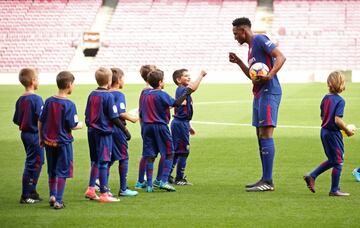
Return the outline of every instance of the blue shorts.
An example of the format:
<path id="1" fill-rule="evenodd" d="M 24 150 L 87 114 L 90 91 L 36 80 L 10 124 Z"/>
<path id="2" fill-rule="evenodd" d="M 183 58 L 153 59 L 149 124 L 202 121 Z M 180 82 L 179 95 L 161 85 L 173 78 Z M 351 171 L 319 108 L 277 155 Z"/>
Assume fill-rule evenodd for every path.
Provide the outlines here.
<path id="1" fill-rule="evenodd" d="M 128 145 L 125 134 L 120 130 L 122 129 L 116 128 L 114 126 L 114 131 L 112 135 L 113 139 L 113 146 L 111 156 L 111 161 L 123 160 L 127 160 L 128 158 Z"/>
<path id="2" fill-rule="evenodd" d="M 321 130 L 321 139 L 325 153 L 328 159 L 331 163 L 342 165 L 344 158 L 343 160 L 344 150 L 343 137 L 340 131 L 333 131 L 323 128 Z"/>
<path id="3" fill-rule="evenodd" d="M 47 162 L 48 168 L 48 172 L 49 176 L 53 177 L 70 178 L 73 176 L 73 152 L 72 145 L 73 144 L 70 143 L 66 144 L 61 144 L 57 147 L 53 147 L 45 145 Z"/>
<path id="4" fill-rule="evenodd" d="M 92 162 L 96 162 L 111 161 L 111 154 L 112 150 L 113 142 L 112 134 L 101 134 L 95 130 L 93 129 L 88 129 L 88 141 L 90 154 L 90 158 Z"/>
<path id="5" fill-rule="evenodd" d="M 172 138 L 168 126 L 163 124 L 149 124 L 143 123 L 142 127 L 143 147 L 143 151 L 142 155 L 145 157 L 156 157 L 159 151 L 161 155 L 172 155 L 173 153 L 173 149 Z"/>
<path id="6" fill-rule="evenodd" d="M 26 132 L 21 132 L 21 138 L 25 149 L 26 155 L 25 165 L 25 169 L 29 171 L 39 171 L 40 167 L 44 164 L 44 149 L 40 147 L 38 133 Z"/>
<path id="7" fill-rule="evenodd" d="M 252 125 L 256 127 L 265 127 L 269 126 L 276 127 L 277 123 L 277 119 L 279 107 L 281 99 L 281 95 L 279 94 L 275 94 L 263 93 L 260 97 L 256 98 L 257 97 L 254 97 L 253 102 L 253 114 Z"/>
<path id="8" fill-rule="evenodd" d="M 178 154 L 189 153 L 190 145 L 190 125 L 189 121 L 185 120 L 180 120 L 175 118 L 171 123 L 171 132 L 173 141 L 173 145 L 175 153 Z"/>

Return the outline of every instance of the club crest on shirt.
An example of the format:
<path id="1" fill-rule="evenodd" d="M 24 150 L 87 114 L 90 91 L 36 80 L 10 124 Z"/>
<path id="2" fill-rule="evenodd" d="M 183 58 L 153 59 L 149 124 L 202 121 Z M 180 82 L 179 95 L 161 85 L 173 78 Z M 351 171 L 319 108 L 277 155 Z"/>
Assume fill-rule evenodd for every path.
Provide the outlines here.
<path id="1" fill-rule="evenodd" d="M 120 109 L 126 109 L 125 105 L 122 101 L 120 104 Z"/>

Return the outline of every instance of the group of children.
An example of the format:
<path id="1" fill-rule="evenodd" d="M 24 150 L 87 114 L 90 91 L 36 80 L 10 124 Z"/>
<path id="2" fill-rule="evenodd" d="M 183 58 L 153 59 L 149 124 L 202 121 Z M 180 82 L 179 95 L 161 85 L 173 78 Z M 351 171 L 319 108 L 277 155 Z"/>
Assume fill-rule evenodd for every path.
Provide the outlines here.
<path id="1" fill-rule="evenodd" d="M 177 163 L 178 170 L 175 183 L 182 185 L 188 183 L 184 176 L 186 161 L 189 151 L 189 134 L 194 132 L 189 123 L 192 117 L 192 104 L 191 93 L 197 89 L 206 72 L 202 71 L 199 76 L 194 82 L 190 82 L 190 77 L 186 68 L 174 72 L 173 78 L 178 87 L 175 99 L 162 90 L 164 86 L 164 72 L 152 65 L 143 65 L 140 70 L 141 75 L 147 84 L 146 88 L 141 92 L 139 103 L 139 117 L 126 113 L 125 95 L 118 90 L 123 88 L 124 83 L 122 70 L 118 68 L 109 69 L 101 67 L 94 73 L 98 88 L 91 92 L 88 98 L 85 113 L 85 122 L 88 129 L 87 133 L 90 154 L 91 168 L 89 184 L 85 194 L 86 198 L 103 202 L 116 202 L 120 201 L 109 191 L 108 182 L 111 167 L 117 160 L 120 179 L 120 188 L 118 196 L 136 196 L 139 192 L 130 190 L 127 186 L 128 158 L 128 145 L 131 135 L 126 127 L 126 120 L 134 123 L 140 120 L 143 143 L 143 151 L 139 167 L 139 180 L 134 188 L 146 188 L 146 192 L 153 192 L 153 186 L 169 191 L 175 191 L 174 187 L 168 182 L 172 170 Z M 78 118 L 75 104 L 66 97 L 72 93 L 75 79 L 72 73 L 68 71 L 61 71 L 56 78 L 58 90 L 57 94 L 48 98 L 44 104 L 41 97 L 35 94 L 38 84 L 38 77 L 36 69 L 24 68 L 19 72 L 19 80 L 25 88 L 25 93 L 17 100 L 13 122 L 19 126 L 26 153 L 25 165 L 22 182 L 22 194 L 19 203 L 32 204 L 42 200 L 36 190 L 36 186 L 44 160 L 44 146 L 48 167 L 49 205 L 56 209 L 61 209 L 65 207 L 62 199 L 65 187 L 66 179 L 72 177 L 73 165 L 72 130 L 81 129 L 83 124 Z M 153 184 L 152 177 L 154 161 L 160 151 L 161 157 L 159 163 L 158 175 Z M 172 124 L 173 135 L 169 131 L 170 107 L 175 107 L 175 119 Z M 174 147 L 176 153 L 181 159 L 174 159 Z M 96 191 L 97 183 L 100 191 L 99 197 Z M 143 180 L 146 171 L 146 182 Z"/>
<path id="2" fill-rule="evenodd" d="M 190 185 L 184 175 L 186 160 L 190 151 L 189 136 L 196 133 L 190 123 L 193 113 L 191 94 L 197 89 L 206 72 L 202 70 L 196 80 L 191 82 L 188 70 L 184 69 L 176 70 L 173 74 L 173 80 L 177 86 L 175 99 L 164 91 L 164 72 L 152 65 L 143 65 L 139 72 L 147 84 L 141 92 L 139 100 L 139 117 L 126 113 L 126 103 L 124 94 L 118 90 L 124 86 L 123 71 L 117 68 L 100 68 L 96 71 L 95 76 L 98 88 L 91 92 L 87 101 L 85 116 L 90 154 L 91 166 L 89 185 L 85 193 L 86 198 L 103 202 L 116 202 L 120 201 L 110 193 L 108 185 L 109 171 L 115 161 L 119 161 L 118 167 L 120 179 L 120 188 L 118 196 L 136 196 L 139 192 L 128 189 L 126 177 L 128 170 L 128 145 L 131 135 L 126 127 L 126 120 L 134 123 L 140 121 L 143 144 L 142 156 L 139 163 L 139 174 L 135 189 L 145 188 L 147 192 L 153 192 L 155 187 L 168 191 L 176 191 L 172 183 L 179 185 Z M 73 92 L 75 78 L 70 71 L 62 71 L 57 75 L 56 80 L 58 91 L 56 95 L 50 97 L 43 103 L 42 98 L 34 93 L 38 86 L 38 77 L 36 69 L 24 68 L 19 72 L 19 80 L 25 88 L 25 93 L 17 100 L 13 122 L 19 127 L 26 154 L 25 166 L 22 179 L 22 191 L 20 203 L 31 204 L 41 201 L 36 187 L 44 160 L 44 146 L 46 151 L 49 191 L 49 205 L 56 209 L 64 209 L 63 196 L 66 180 L 72 177 L 73 166 L 72 131 L 83 128 L 83 123 L 79 121 L 75 104 L 66 97 Z M 348 136 L 354 135 L 356 129 L 349 129 L 343 120 L 345 101 L 339 94 L 345 89 L 345 78 L 339 71 L 334 71 L 329 76 L 327 82 L 329 89 L 329 94 L 325 95 L 321 103 L 321 140 L 328 160 L 324 162 L 312 172 L 303 177 L 310 191 L 315 193 L 315 179 L 326 170 L 332 168 L 332 182 L 329 196 L 348 196 L 349 193 L 341 192 L 339 186 L 340 175 L 342 170 L 344 149 L 343 138 L 340 129 Z M 157 177 L 153 180 L 154 160 L 160 152 Z M 171 106 L 175 108 L 170 132 L 169 126 Z M 356 179 L 360 182 L 360 171 L 358 167 L 352 172 Z M 175 180 L 171 175 L 175 166 L 177 167 Z M 99 183 L 100 197 L 96 192 L 97 179 Z"/>

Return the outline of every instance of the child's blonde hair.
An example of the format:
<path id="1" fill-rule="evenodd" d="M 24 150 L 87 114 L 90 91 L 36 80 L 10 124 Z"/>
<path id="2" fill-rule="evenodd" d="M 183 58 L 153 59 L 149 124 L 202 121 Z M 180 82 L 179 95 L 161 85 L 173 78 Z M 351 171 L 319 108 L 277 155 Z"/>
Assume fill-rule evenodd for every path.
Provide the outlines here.
<path id="1" fill-rule="evenodd" d="M 339 71 L 334 71 L 330 73 L 327 79 L 327 84 L 329 88 L 329 91 L 332 93 L 338 94 L 345 90 L 345 78 L 343 74 Z"/>
<path id="2" fill-rule="evenodd" d="M 102 67 L 100 67 L 95 73 L 95 77 L 98 85 L 101 86 L 107 85 L 109 83 L 110 77 L 111 75 L 112 77 L 112 71 L 110 69 Z"/>
<path id="3" fill-rule="evenodd" d="M 119 80 L 124 76 L 124 73 L 121 69 L 117 68 L 111 68 L 112 74 L 112 86 L 116 84 L 118 81 Z"/>
<path id="4" fill-rule="evenodd" d="M 30 86 L 32 81 L 37 75 L 37 71 L 35 69 L 31 68 L 24 68 L 20 70 L 19 75 L 19 80 L 21 84 L 25 87 L 29 87 Z"/>

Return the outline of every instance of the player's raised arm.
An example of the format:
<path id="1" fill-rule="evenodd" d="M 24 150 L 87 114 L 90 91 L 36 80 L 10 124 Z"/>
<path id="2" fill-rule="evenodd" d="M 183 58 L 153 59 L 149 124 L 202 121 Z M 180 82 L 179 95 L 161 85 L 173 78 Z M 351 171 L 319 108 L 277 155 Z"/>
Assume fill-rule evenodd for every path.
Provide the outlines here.
<path id="1" fill-rule="evenodd" d="M 231 52 L 229 54 L 229 61 L 238 65 L 246 76 L 251 80 L 249 73 L 249 69 L 247 65 L 244 64 L 244 63 L 235 53 Z"/>
<path id="2" fill-rule="evenodd" d="M 188 87 L 189 87 L 194 91 L 196 91 L 200 84 L 203 78 L 204 77 L 208 74 L 207 73 L 205 70 L 201 70 L 201 71 L 199 75 L 195 81 L 189 83 Z"/>

